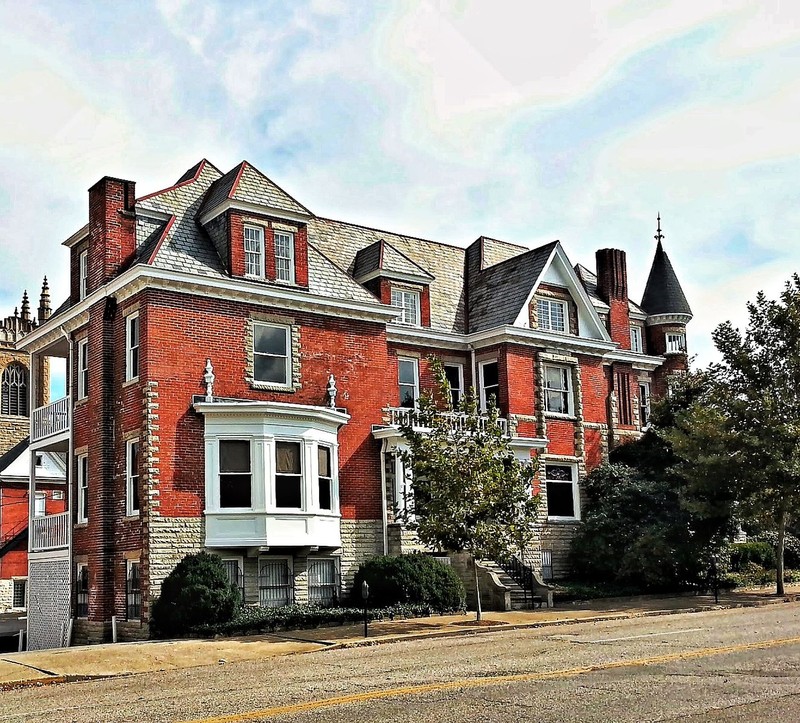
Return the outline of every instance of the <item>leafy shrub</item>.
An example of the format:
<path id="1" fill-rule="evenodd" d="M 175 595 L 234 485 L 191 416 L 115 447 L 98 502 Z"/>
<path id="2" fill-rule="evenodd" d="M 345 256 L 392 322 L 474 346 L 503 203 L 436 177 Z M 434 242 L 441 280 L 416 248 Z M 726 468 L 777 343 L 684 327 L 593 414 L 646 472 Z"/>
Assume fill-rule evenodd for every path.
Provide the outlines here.
<path id="1" fill-rule="evenodd" d="M 220 558 L 205 552 L 186 555 L 164 581 L 160 596 L 152 606 L 151 633 L 154 637 L 179 637 L 198 625 L 214 625 L 230 621 L 241 602 L 240 591 L 229 580 Z"/>
<path id="2" fill-rule="evenodd" d="M 769 542 L 763 541 L 761 542 L 756 541 L 733 544 L 730 549 L 730 565 L 731 571 L 736 573 L 741 572 L 747 568 L 751 563 L 762 568 L 775 569 L 776 565 L 776 556 L 774 548 Z"/>
<path id="3" fill-rule="evenodd" d="M 800 539 L 794 535 L 788 532 L 785 534 L 784 549 L 784 560 L 786 568 L 800 568 Z M 772 546 L 773 550 L 777 548 L 778 534 L 774 531 L 766 531 L 756 536 L 756 540 L 768 543 Z"/>
<path id="4" fill-rule="evenodd" d="M 248 606 L 239 609 L 231 621 L 196 626 L 190 631 L 193 635 L 207 637 L 218 635 L 236 635 L 268 633 L 277 630 L 288 630 L 358 623 L 363 622 L 364 610 L 356 607 L 327 607 L 315 605 L 292 605 L 272 608 L 252 607 Z M 396 605 L 391 607 L 381 608 L 369 607 L 367 612 L 369 621 L 380 621 L 388 619 L 430 616 L 434 611 L 429 605 Z"/>
<path id="5" fill-rule="evenodd" d="M 463 584 L 455 571 L 449 566 L 441 564 L 428 555 L 413 553 L 408 555 L 375 557 L 362 564 L 355 576 L 351 594 L 352 603 L 358 606 L 362 604 L 361 589 L 364 579 L 369 584 L 369 604 L 378 607 L 388 607 L 396 604 L 427 605 L 437 612 L 458 611 L 465 607 L 465 594 Z"/>

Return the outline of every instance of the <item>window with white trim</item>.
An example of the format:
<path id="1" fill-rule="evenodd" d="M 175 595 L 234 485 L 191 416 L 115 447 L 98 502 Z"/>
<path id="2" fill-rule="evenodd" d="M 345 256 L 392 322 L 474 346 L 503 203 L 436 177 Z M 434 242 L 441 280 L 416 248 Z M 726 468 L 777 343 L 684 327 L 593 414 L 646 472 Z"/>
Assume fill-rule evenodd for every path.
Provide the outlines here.
<path id="1" fill-rule="evenodd" d="M 545 406 L 546 412 L 567 415 L 573 415 L 572 374 L 572 369 L 567 366 L 552 365 L 546 364 L 543 369 Z"/>
<path id="2" fill-rule="evenodd" d="M 88 290 L 88 250 L 84 250 L 79 255 L 79 300 L 86 298 Z"/>
<path id="3" fill-rule="evenodd" d="M 77 481 L 78 485 L 77 494 L 77 523 L 85 523 L 88 521 L 88 508 L 89 504 L 88 489 L 88 454 L 77 455 Z"/>
<path id="4" fill-rule="evenodd" d="M 274 231 L 275 266 L 276 280 L 286 282 L 294 282 L 295 273 L 294 270 L 294 234 L 289 232 L 281 231 Z"/>
<path id="5" fill-rule="evenodd" d="M 245 275 L 260 278 L 265 278 L 264 231 L 263 227 L 245 225 L 243 230 L 244 234 L 244 249 Z"/>
<path id="6" fill-rule="evenodd" d="M 414 408 L 419 397 L 419 377 L 418 360 L 415 358 L 410 358 L 398 357 L 398 382 L 400 407 Z"/>
<path id="7" fill-rule="evenodd" d="M 289 386 L 291 382 L 291 340 L 290 327 L 260 322 L 253 322 L 253 365 L 254 381 L 283 386 Z"/>
<path id="8" fill-rule="evenodd" d="M 538 328 L 542 330 L 554 331 L 562 333 L 566 331 L 567 305 L 565 301 L 550 299 L 536 298 Z"/>
<path id="9" fill-rule="evenodd" d="M 137 312 L 129 315 L 126 319 L 126 381 L 133 380 L 139 376 L 139 345 L 140 335 L 139 314 Z"/>
<path id="10" fill-rule="evenodd" d="M 77 393 L 78 399 L 85 399 L 88 395 L 88 383 L 89 379 L 88 366 L 88 340 L 85 339 L 78 342 L 77 353 L 78 358 L 77 371 Z"/>
<path id="11" fill-rule="evenodd" d="M 308 558 L 308 598 L 310 603 L 330 604 L 339 599 L 338 572 L 338 558 Z"/>
<path id="12" fill-rule="evenodd" d="M 391 293 L 391 306 L 398 310 L 397 318 L 397 322 L 404 324 L 420 326 L 420 292 L 401 289 L 392 288 Z"/>
<path id="13" fill-rule="evenodd" d="M 332 511 L 333 507 L 334 481 L 332 462 L 332 451 L 330 447 L 320 444 L 317 449 L 318 455 L 318 467 L 317 471 L 318 491 L 318 503 L 320 510 Z"/>
<path id="14" fill-rule="evenodd" d="M 639 382 L 639 412 L 640 426 L 643 428 L 649 425 L 650 419 L 650 384 L 647 382 Z"/>
<path id="15" fill-rule="evenodd" d="M 463 365 L 455 363 L 445 363 L 443 366 L 445 376 L 450 387 L 451 402 L 454 409 L 457 408 L 463 394 L 464 385 L 463 376 Z"/>
<path id="16" fill-rule="evenodd" d="M 547 498 L 547 509 L 548 519 L 555 520 L 576 520 L 580 518 L 578 485 L 577 484 L 577 466 L 570 463 L 545 463 L 545 479 Z"/>
<path id="17" fill-rule="evenodd" d="M 635 325 L 631 325 L 630 328 L 631 351 L 638 353 L 643 353 L 642 327 Z"/>
<path id="18" fill-rule="evenodd" d="M 44 517 L 46 514 L 46 501 L 47 497 L 45 492 L 38 492 L 35 494 L 34 515 L 36 517 Z"/>
<path id="19" fill-rule="evenodd" d="M 679 333 L 666 333 L 666 353 L 681 353 L 686 351 L 686 343 L 685 334 Z"/>
<path id="20" fill-rule="evenodd" d="M 490 400 L 493 399 L 495 405 L 499 405 L 499 366 L 496 360 L 484 361 L 479 363 L 480 391 L 480 400 L 482 412 L 488 409 Z"/>
<path id="21" fill-rule="evenodd" d="M 264 607 L 280 607 L 290 604 L 294 599 L 294 589 L 290 566 L 290 560 L 286 558 L 259 558 L 259 606 Z"/>
<path id="22" fill-rule="evenodd" d="M 275 441 L 275 505 L 279 508 L 303 509 L 303 473 L 302 446 L 300 442 L 294 441 Z"/>
<path id="23" fill-rule="evenodd" d="M 139 460 L 140 444 L 138 439 L 128 440 L 126 444 L 126 515 L 131 516 L 138 515 L 140 510 L 139 487 Z"/>
<path id="24" fill-rule="evenodd" d="M 252 507 L 252 471 L 251 444 L 249 440 L 240 440 L 224 439 L 219 441 L 219 507 L 225 509 L 248 509 Z"/>

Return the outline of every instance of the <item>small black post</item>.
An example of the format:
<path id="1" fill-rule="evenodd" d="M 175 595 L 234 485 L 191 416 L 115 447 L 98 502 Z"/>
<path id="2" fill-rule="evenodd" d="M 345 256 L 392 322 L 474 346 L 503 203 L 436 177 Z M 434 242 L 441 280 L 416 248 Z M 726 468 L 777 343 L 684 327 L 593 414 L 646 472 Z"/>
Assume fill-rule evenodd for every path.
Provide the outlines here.
<path id="1" fill-rule="evenodd" d="M 368 636 L 368 608 L 369 586 L 365 579 L 362 583 L 362 589 L 361 587 L 363 602 L 364 600 L 364 637 L 367 638 Z"/>
<path id="2" fill-rule="evenodd" d="M 717 552 L 715 551 L 712 556 L 712 570 L 714 590 L 715 604 L 719 604 L 719 581 L 717 561 Z"/>

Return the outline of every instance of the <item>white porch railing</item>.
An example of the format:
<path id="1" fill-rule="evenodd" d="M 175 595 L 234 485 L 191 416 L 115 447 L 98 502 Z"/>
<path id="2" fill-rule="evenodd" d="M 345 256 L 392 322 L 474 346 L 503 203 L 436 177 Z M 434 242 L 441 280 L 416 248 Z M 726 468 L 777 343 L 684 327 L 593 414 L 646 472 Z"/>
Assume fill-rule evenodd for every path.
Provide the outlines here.
<path id="1" fill-rule="evenodd" d="M 69 406 L 69 397 L 64 397 L 33 411 L 31 422 L 31 441 L 35 442 L 50 436 L 69 430 L 70 421 Z"/>
<path id="2" fill-rule="evenodd" d="M 414 427 L 421 426 L 418 419 L 419 413 L 417 410 L 405 407 L 388 407 L 383 410 L 388 418 L 388 424 L 391 426 L 398 426 L 411 420 Z M 448 418 L 453 429 L 463 430 L 466 425 L 466 415 L 453 412 L 441 412 L 440 415 Z M 507 419 L 503 418 L 498 418 L 498 423 L 504 434 L 508 434 L 508 428 Z M 481 428 L 485 427 L 488 417 L 484 416 L 480 417 Z"/>
<path id="3" fill-rule="evenodd" d="M 69 530 L 69 511 L 57 514 L 41 517 L 34 517 L 31 521 L 31 551 L 41 551 L 67 547 Z"/>

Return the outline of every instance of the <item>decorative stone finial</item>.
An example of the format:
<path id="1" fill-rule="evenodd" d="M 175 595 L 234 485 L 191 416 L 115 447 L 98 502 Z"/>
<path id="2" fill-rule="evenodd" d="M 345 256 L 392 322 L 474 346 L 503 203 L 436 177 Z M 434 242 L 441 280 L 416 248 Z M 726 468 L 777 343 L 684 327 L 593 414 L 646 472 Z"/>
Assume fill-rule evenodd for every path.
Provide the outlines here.
<path id="1" fill-rule="evenodd" d="M 24 290 L 23 295 L 21 309 L 21 318 L 25 321 L 30 321 L 30 305 L 27 290 Z"/>
<path id="2" fill-rule="evenodd" d="M 46 275 L 43 280 L 43 282 L 40 297 L 40 302 L 37 315 L 39 323 L 43 322 L 50 317 L 51 313 L 49 286 Z"/>
<path id="3" fill-rule="evenodd" d="M 213 372 L 213 367 L 210 358 L 207 358 L 205 367 L 204 382 L 206 386 L 206 393 L 205 402 L 213 402 L 213 387 L 215 380 L 215 376 Z"/>
<path id="4" fill-rule="evenodd" d="M 338 393 L 338 390 L 336 386 L 336 381 L 334 375 L 330 373 L 327 388 L 327 392 L 329 399 L 328 405 L 331 409 L 336 407 L 336 397 Z"/>

